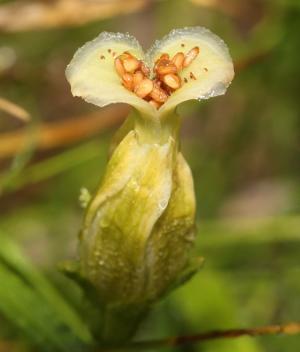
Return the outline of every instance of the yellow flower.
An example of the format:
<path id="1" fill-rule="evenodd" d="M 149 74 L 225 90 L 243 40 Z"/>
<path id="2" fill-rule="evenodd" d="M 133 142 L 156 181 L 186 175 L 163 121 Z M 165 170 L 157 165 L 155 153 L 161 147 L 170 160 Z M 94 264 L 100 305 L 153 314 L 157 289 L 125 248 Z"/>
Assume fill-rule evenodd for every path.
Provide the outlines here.
<path id="1" fill-rule="evenodd" d="M 80 235 L 80 255 L 79 274 L 95 287 L 107 321 L 101 335 L 104 340 L 128 338 L 133 331 L 140 315 L 151 303 L 191 275 L 196 270 L 192 264 L 191 251 L 195 236 L 195 201 L 192 176 L 188 165 L 179 150 L 178 135 L 180 119 L 175 111 L 178 104 L 191 99 L 207 99 L 217 95 L 224 94 L 234 75 L 232 60 L 223 41 L 205 28 L 197 27 L 175 30 L 158 42 L 145 54 L 136 39 L 127 34 L 113 33 L 104 33 L 78 50 L 67 69 L 66 74 L 74 95 L 101 107 L 113 103 L 128 103 L 134 109 L 116 136 L 116 145 L 108 164 L 105 176 L 95 194 L 88 203 Z M 122 332 L 117 329 L 122 324 Z"/>

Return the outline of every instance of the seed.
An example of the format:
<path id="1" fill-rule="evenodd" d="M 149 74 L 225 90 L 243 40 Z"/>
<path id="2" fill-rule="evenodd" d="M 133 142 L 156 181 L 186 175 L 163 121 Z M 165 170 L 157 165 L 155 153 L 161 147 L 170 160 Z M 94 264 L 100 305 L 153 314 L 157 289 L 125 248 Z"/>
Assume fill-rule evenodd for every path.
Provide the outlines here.
<path id="1" fill-rule="evenodd" d="M 126 72 L 123 65 L 122 60 L 118 57 L 117 57 L 114 62 L 115 66 L 115 68 L 117 72 L 120 77 L 124 77 L 123 76 Z"/>
<path id="2" fill-rule="evenodd" d="M 175 65 L 177 67 L 177 71 L 178 71 L 182 70 L 183 66 L 183 62 L 185 58 L 184 54 L 182 52 L 178 52 L 172 59 L 172 61 Z"/>
<path id="3" fill-rule="evenodd" d="M 154 108 L 159 109 L 162 104 L 152 99 L 149 101 L 149 105 L 150 103 Z"/>
<path id="4" fill-rule="evenodd" d="M 147 77 L 149 77 L 150 73 L 150 69 L 148 68 L 144 62 L 141 62 L 141 70 L 143 74 Z"/>
<path id="5" fill-rule="evenodd" d="M 173 89 L 177 89 L 181 86 L 181 82 L 180 77 L 174 74 L 168 74 L 163 77 L 163 82 L 169 87 Z"/>
<path id="6" fill-rule="evenodd" d="M 144 76 L 142 72 L 141 71 L 137 71 L 135 74 L 134 72 L 133 79 L 134 88 L 136 88 L 144 78 Z"/>
<path id="7" fill-rule="evenodd" d="M 122 82 L 125 88 L 126 88 L 131 91 L 133 91 L 134 86 L 133 85 L 133 75 L 129 73 L 124 73 L 122 77 Z"/>
<path id="8" fill-rule="evenodd" d="M 137 70 L 140 66 L 140 61 L 133 57 L 130 57 L 123 60 L 123 65 L 127 73 L 132 73 Z"/>
<path id="9" fill-rule="evenodd" d="M 177 72 L 177 68 L 175 64 L 168 60 L 161 60 L 158 64 L 156 68 L 156 71 L 158 75 L 164 75 L 168 74 L 175 73 Z"/>
<path id="10" fill-rule="evenodd" d="M 191 49 L 185 56 L 184 63 L 183 61 L 183 66 L 184 68 L 189 66 L 194 60 L 198 55 L 200 51 L 199 47 L 195 47 Z"/>
<path id="11" fill-rule="evenodd" d="M 166 92 L 156 84 L 155 83 L 152 92 L 151 90 L 150 96 L 156 101 L 160 103 L 164 103 L 168 98 L 168 96 Z"/>
<path id="12" fill-rule="evenodd" d="M 144 78 L 135 88 L 135 94 L 141 98 L 143 98 L 150 94 L 153 88 L 153 81 L 147 78 Z"/>

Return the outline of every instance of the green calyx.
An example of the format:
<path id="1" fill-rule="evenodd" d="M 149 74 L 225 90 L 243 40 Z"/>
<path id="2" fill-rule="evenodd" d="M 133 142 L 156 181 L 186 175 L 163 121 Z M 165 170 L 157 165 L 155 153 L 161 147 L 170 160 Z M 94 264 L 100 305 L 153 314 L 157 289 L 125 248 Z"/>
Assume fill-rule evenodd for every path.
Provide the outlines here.
<path id="1" fill-rule="evenodd" d="M 126 317 L 123 312 L 127 312 L 127 328 L 130 321 L 135 327 L 136 323 L 132 316 L 132 312 L 138 312 L 136 319 L 140 318 L 140 312 L 147 310 L 150 304 L 156 301 L 172 287 L 188 269 L 190 252 L 193 245 L 195 233 L 195 202 L 192 175 L 188 166 L 178 148 L 176 133 L 171 134 L 167 140 L 162 143 L 146 143 L 140 141 L 141 125 L 129 131 L 115 148 L 108 164 L 105 176 L 87 208 L 80 235 L 80 275 L 95 287 L 101 304 L 105 307 L 106 325 L 104 341 L 109 335 L 117 321 L 116 316 Z M 135 120 L 137 116 L 133 115 L 131 119 Z M 171 127 L 166 126 L 168 132 Z M 175 131 L 178 126 L 173 126 Z"/>

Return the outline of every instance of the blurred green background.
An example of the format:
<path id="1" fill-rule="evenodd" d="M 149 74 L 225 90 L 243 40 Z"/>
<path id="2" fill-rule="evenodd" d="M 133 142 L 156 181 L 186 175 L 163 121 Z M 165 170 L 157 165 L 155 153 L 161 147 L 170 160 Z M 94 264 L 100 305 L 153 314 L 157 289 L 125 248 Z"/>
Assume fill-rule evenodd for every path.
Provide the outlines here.
<path id="1" fill-rule="evenodd" d="M 100 110 L 72 96 L 64 75 L 65 68 L 77 48 L 103 31 L 131 32 L 147 49 L 156 40 L 174 28 L 199 25 L 207 27 L 223 38 L 229 47 L 235 63 L 236 76 L 226 95 L 206 101 L 185 103 L 179 108 L 183 118 L 182 150 L 193 171 L 198 207 L 198 228 L 197 253 L 207 259 L 204 268 L 198 275 L 155 307 L 139 331 L 138 337 L 149 339 L 219 329 L 254 326 L 300 320 L 300 47 L 300 0 L 162 0 L 94 1 L 88 0 L 24 1 L 0 1 L 0 274 L 0 351 L 31 351 L 35 345 L 38 351 L 76 351 L 78 345 L 64 323 L 83 335 L 80 318 L 83 311 L 78 288 L 57 271 L 57 262 L 76 256 L 77 235 L 83 213 L 78 201 L 80 187 L 87 187 L 92 193 L 103 175 L 111 136 L 127 114 L 127 106 L 117 106 Z M 187 346 L 177 349 L 185 351 L 272 352 L 300 350 L 300 337 L 282 337 L 244 338 Z M 16 107 L 7 107 L 7 100 L 25 109 L 32 118 L 27 124 L 16 117 Z"/>

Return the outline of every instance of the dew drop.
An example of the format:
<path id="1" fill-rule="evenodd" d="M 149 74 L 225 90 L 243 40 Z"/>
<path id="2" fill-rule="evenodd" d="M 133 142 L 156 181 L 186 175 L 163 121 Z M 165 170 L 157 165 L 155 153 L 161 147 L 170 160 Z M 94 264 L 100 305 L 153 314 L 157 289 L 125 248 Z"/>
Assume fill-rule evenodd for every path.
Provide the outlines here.
<path id="1" fill-rule="evenodd" d="M 164 199 L 159 202 L 159 207 L 161 210 L 165 210 L 168 204 L 168 199 Z"/>

